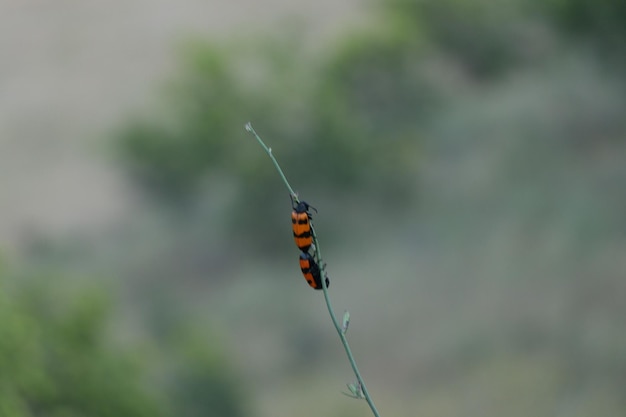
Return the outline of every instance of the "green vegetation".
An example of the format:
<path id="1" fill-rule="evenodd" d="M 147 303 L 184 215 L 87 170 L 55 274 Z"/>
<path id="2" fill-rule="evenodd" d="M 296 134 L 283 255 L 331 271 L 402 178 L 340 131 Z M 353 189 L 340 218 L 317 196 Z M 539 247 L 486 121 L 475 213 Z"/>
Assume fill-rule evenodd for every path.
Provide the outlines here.
<path id="1" fill-rule="evenodd" d="M 146 182 L 139 166 L 154 174 L 149 191 L 170 205 L 180 228 L 195 229 L 193 244 L 176 232 L 170 237 L 171 246 L 185 248 L 186 265 L 219 258 L 217 273 L 199 277 L 195 270 L 189 273 L 197 286 L 218 284 L 222 275 L 232 279 L 220 295 L 223 305 L 205 310 L 221 312 L 243 340 L 258 327 L 279 351 L 267 367 L 282 370 L 302 382 L 304 388 L 280 387 L 298 398 L 284 414 L 324 415 L 324 403 L 338 415 L 360 415 L 310 393 L 336 392 L 325 384 L 341 359 L 332 359 L 332 344 L 304 294 L 296 299 L 285 277 L 298 276 L 287 221 L 289 200 L 268 163 L 242 130 L 248 120 L 269 141 L 292 185 L 320 210 L 316 227 L 324 241 L 333 287 L 355 315 L 353 337 L 368 333 L 353 343 L 361 367 L 383 415 L 554 415 L 557 409 L 579 416 L 624 414 L 622 388 L 624 363 L 616 353 L 626 348 L 618 318 L 626 314 L 614 295 L 623 289 L 624 211 L 626 104 L 623 3 L 582 1 L 393 0 L 380 3 L 371 25 L 348 33 L 321 53 L 307 55 L 296 37 L 284 42 L 256 40 L 252 46 L 196 44 L 186 50 L 180 77 L 171 85 L 177 99 L 164 101 L 166 117 L 141 120 L 147 131 L 168 132 L 166 151 L 146 134 L 142 139 L 148 151 L 133 151 L 134 132 L 130 128 L 117 142 L 133 178 Z M 188 154 L 194 154 L 188 173 L 172 181 L 169 166 L 184 166 Z M 216 199 L 227 188 L 229 199 L 218 216 L 207 200 Z M 236 307 L 245 304 L 255 314 L 245 317 Z M 367 362 L 383 350 L 386 360 Z M 214 225 L 229 221 L 220 234 Z M 228 113 L 215 120 L 213 110 Z M 195 254 L 193 246 L 212 250 Z M 271 378 L 285 380 L 279 370 Z M 209 60 L 213 66 L 192 64 Z"/>
<path id="2" fill-rule="evenodd" d="M 86 291 L 69 300 L 51 285 L 41 285 L 19 290 L 10 288 L 8 275 L 3 273 L 0 277 L 0 359 L 0 415 L 17 417 L 38 415 L 61 416 L 164 416 L 155 397 L 151 396 L 146 388 L 145 372 L 137 355 L 113 348 L 106 337 L 105 323 L 108 307 L 101 294 L 93 291 Z M 53 281 L 57 277 L 48 277 Z"/>
<path id="3" fill-rule="evenodd" d="M 545 2 L 537 2 L 540 10 L 547 11 L 547 15 L 570 35 L 576 37 L 591 37 L 601 42 L 596 46 L 602 47 L 604 43 L 611 48 L 616 47 L 620 50 L 624 51 L 624 42 L 626 35 L 626 5 L 621 0 L 603 0 L 599 1 L 585 0 L 553 0 Z"/>
<path id="4" fill-rule="evenodd" d="M 47 243 L 36 249 L 28 273 L 0 270 L 0 416 L 244 416 L 253 400 L 258 416 L 363 415 L 364 409 L 339 394 L 350 377 L 320 301 L 301 278 L 289 229 L 289 198 L 265 156 L 243 129 L 248 120 L 267 139 L 296 192 L 318 208 L 315 226 L 323 240 L 336 308 L 353 312 L 350 334 L 354 354 L 383 415 L 464 416 L 625 415 L 624 389 L 626 339 L 624 295 L 626 208 L 626 82 L 624 1 L 392 0 L 379 3 L 369 26 L 345 33 L 334 43 L 311 53 L 305 41 L 291 34 L 218 45 L 200 40 L 189 41 L 180 50 L 180 72 L 164 87 L 163 99 L 148 116 L 135 118 L 115 132 L 114 148 L 137 192 L 151 198 L 139 199 L 138 210 L 98 239 Z M 64 268 L 86 270 L 110 280 L 70 280 Z"/>
<path id="5" fill-rule="evenodd" d="M 607 29 L 601 16 L 611 16 L 612 28 L 621 28 L 621 2 L 550 2 L 534 7 L 516 0 L 502 2 L 445 0 L 441 1 L 396 0 L 383 3 L 381 16 L 373 27 L 350 33 L 324 56 L 305 56 L 296 36 L 287 41 L 270 40 L 217 46 L 195 40 L 183 48 L 181 75 L 169 85 L 160 116 L 133 121 L 119 136 L 120 154 L 133 177 L 151 194 L 175 206 L 187 206 L 211 193 L 214 186 L 228 179 L 236 191 L 231 203 L 230 227 L 235 239 L 241 240 L 253 224 L 266 234 L 280 226 L 272 215 L 287 198 L 274 183 L 270 170 L 258 154 L 249 150 L 240 128 L 249 120 L 271 140 L 294 184 L 307 184 L 312 194 L 318 190 L 356 200 L 364 198 L 385 208 L 419 199 L 417 172 L 425 136 L 432 135 L 431 125 L 459 98 L 471 97 L 477 90 L 495 88 L 513 74 L 534 71 L 564 57 L 556 31 L 546 23 L 553 20 L 566 23 L 585 15 L 584 31 L 601 34 Z M 245 213 L 252 204 L 263 223 L 259 225 Z M 314 181 L 310 181 L 314 160 L 316 168 Z M 578 38 L 574 36 L 568 41 L 575 47 Z M 281 247 L 279 242 L 269 242 L 273 248 Z"/>
<path id="6" fill-rule="evenodd" d="M 153 416 L 242 416 L 243 411 L 232 373 L 228 368 L 224 357 L 195 333 L 178 330 L 177 337 L 150 347 L 154 354 L 142 357 L 137 340 L 133 349 L 122 348 L 111 327 L 111 306 L 101 289 L 79 289 L 62 276 L 52 275 L 37 277 L 16 276 L 0 270 L 0 386 L 0 416 L 27 417 L 42 415 L 58 417 L 75 416 L 130 417 Z"/>

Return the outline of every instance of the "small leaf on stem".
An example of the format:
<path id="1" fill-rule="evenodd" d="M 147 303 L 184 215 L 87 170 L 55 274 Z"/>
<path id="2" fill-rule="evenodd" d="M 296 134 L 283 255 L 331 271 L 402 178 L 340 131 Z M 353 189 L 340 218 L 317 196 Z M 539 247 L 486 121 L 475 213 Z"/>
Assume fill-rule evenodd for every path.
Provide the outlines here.
<path id="1" fill-rule="evenodd" d="M 352 398 L 357 399 L 364 399 L 365 397 L 361 388 L 361 386 L 359 382 L 355 383 L 357 384 L 351 384 L 353 383 L 346 384 L 349 389 L 351 393 L 351 394 L 342 391 L 342 395 L 343 394 Z"/>
<path id="2" fill-rule="evenodd" d="M 350 314 L 348 310 L 345 310 L 343 317 L 342 328 L 342 332 L 344 335 L 347 331 L 349 326 L 350 320 Z"/>

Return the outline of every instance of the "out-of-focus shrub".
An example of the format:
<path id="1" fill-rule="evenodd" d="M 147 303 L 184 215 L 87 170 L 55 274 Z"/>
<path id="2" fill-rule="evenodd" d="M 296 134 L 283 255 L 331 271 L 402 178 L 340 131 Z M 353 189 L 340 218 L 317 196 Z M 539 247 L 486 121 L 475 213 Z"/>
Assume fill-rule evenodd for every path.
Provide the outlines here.
<path id="1" fill-rule="evenodd" d="M 238 90 L 237 83 L 225 54 L 214 48 L 192 44 L 183 53 L 183 75 L 167 88 L 168 106 L 161 117 L 150 120 L 134 120 L 120 133 L 121 155 L 135 178 L 150 191 L 174 201 L 185 197 L 196 189 L 199 182 L 209 170 L 217 171 L 227 169 L 237 155 L 238 145 L 234 139 L 236 132 L 240 132 L 242 119 L 238 112 L 245 108 L 245 103 Z"/>
<path id="2" fill-rule="evenodd" d="M 278 51 L 271 44 L 251 50 L 243 48 L 221 49 L 202 43 L 195 43 L 185 50 L 180 77 L 169 84 L 162 117 L 132 120 L 119 134 L 119 152 L 131 175 L 144 190 L 175 207 L 182 205 L 193 207 L 199 201 L 204 201 L 221 185 L 228 184 L 232 195 L 229 213 L 232 229 L 247 233 L 253 225 L 257 233 L 265 234 L 279 227 L 277 212 L 290 201 L 267 157 L 242 127 L 249 119 L 273 149 L 283 168 L 298 191 L 305 183 L 309 192 L 320 188 L 331 194 L 351 195 L 366 192 L 368 196 L 390 205 L 394 202 L 386 200 L 410 195 L 417 137 L 414 130 L 428 111 L 432 94 L 424 81 L 412 74 L 412 55 L 404 51 L 413 39 L 402 34 L 378 39 L 373 33 L 362 40 L 358 39 L 331 57 L 320 73 L 305 69 L 294 47 Z M 362 83 L 376 90 L 368 93 Z M 290 65 L 297 67 L 286 73 Z M 375 43 L 368 49 L 370 39 Z M 377 116 L 384 109 L 386 114 Z"/>
<path id="3" fill-rule="evenodd" d="M 58 416 L 78 416 L 82 415 L 110 417 L 118 416 L 163 416 L 161 405 L 157 400 L 148 394 L 140 361 L 135 355 L 114 348 L 106 339 L 105 322 L 107 303 L 98 292 L 80 292 L 74 300 L 55 298 L 60 294 L 47 288 L 31 288 L 25 291 L 13 291 L 7 288 L 6 276 L 0 276 L 0 380 L 0 415 L 16 417 L 37 415 Z"/>
<path id="4" fill-rule="evenodd" d="M 545 1 L 535 0 L 526 3 L 525 8 L 550 23 L 569 45 L 574 45 L 578 48 L 582 47 L 594 55 L 594 59 L 598 61 L 608 70 L 623 79 L 626 72 L 626 2 L 619 0 L 549 0 Z"/>
<path id="5" fill-rule="evenodd" d="M 297 191 L 306 188 L 307 196 L 323 190 L 324 195 L 378 204 L 386 209 L 406 206 L 416 197 L 422 140 L 432 122 L 448 104 L 476 88 L 505 80 L 505 75 L 532 64 L 543 38 L 531 34 L 536 28 L 518 0 L 500 2 L 451 0 L 391 0 L 380 4 L 384 11 L 372 26 L 349 34 L 323 55 L 305 55 L 303 44 L 295 37 L 280 41 L 270 38 L 219 47 L 202 42 L 191 43 L 184 49 L 180 73 L 170 85 L 159 116 L 132 121 L 119 135 L 119 150 L 132 176 L 149 193 L 180 209 L 181 203 L 196 210 L 176 217 L 186 219 L 207 218 L 200 207 L 226 183 L 230 193 L 225 217 L 230 235 L 238 246 L 257 243 L 248 238 L 252 227 L 258 235 L 266 236 L 263 247 L 273 249 L 282 239 L 273 240 L 273 231 L 285 225 L 279 213 L 289 200 L 266 156 L 242 127 L 250 120 L 271 147 Z"/>
<path id="6" fill-rule="evenodd" d="M 440 93 L 428 77 L 419 59 L 424 56 L 421 37 L 416 29 L 400 23 L 381 30 L 372 30 L 354 35 L 336 49 L 319 75 L 319 87 L 313 97 L 311 109 L 315 122 L 310 131 L 312 146 L 309 154 L 323 168 L 316 174 L 327 182 L 368 191 L 370 201 L 385 200 L 388 205 L 407 198 L 413 194 L 414 171 L 418 163 L 419 133 L 428 115 L 439 105 Z"/>
<path id="7" fill-rule="evenodd" d="M 110 324 L 111 313 L 109 303 L 100 290 L 71 288 L 63 277 L 50 276 L 47 284 L 35 277 L 23 277 L 26 284 L 20 283 L 0 269 L 0 416 L 29 417 L 35 415 L 58 416 L 145 417 L 164 416 L 225 416 L 234 417 L 243 415 L 243 401 L 232 370 L 219 346 L 197 336 L 206 332 L 200 329 L 194 333 L 188 331 L 171 340 L 161 340 L 152 344 L 135 340 L 138 345 L 133 349 L 120 347 Z M 150 355 L 139 356 L 138 344 Z"/>
<path id="8" fill-rule="evenodd" d="M 384 3 L 388 12 L 394 15 L 399 15 L 411 21 L 413 25 L 420 28 L 433 48 L 440 54 L 445 54 L 448 60 L 448 65 L 455 65 L 469 77 L 479 80 L 487 80 L 500 75 L 523 59 L 526 49 L 523 43 L 525 39 L 525 16 L 521 13 L 518 0 L 509 0 L 494 2 L 483 0 L 391 0 Z"/>
<path id="9" fill-rule="evenodd" d="M 576 36 L 592 36 L 598 38 L 601 42 L 605 42 L 624 51 L 626 38 L 626 2 L 619 0 L 552 0 L 548 1 L 535 2 L 534 5 L 545 13 L 570 34 Z"/>
<path id="10" fill-rule="evenodd" d="M 167 391 L 176 410 L 176 414 L 192 417 L 197 416 L 238 417 L 247 415 L 243 403 L 240 390 L 229 368 L 227 359 L 222 353 L 212 349 L 203 338 L 198 338 L 199 332 L 191 332 L 183 335 L 173 343 L 172 350 L 179 359 L 172 370 L 172 377 Z"/>

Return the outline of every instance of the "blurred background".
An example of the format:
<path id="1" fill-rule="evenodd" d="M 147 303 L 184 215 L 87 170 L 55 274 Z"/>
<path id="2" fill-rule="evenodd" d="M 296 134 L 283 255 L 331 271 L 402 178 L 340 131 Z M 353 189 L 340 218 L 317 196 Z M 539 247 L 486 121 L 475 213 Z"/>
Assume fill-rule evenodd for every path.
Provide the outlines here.
<path id="1" fill-rule="evenodd" d="M 314 218 L 331 281 L 330 294 L 339 316 L 347 308 L 353 316 L 349 335 L 354 355 L 383 416 L 626 416 L 626 3 L 620 0 L 368 0 L 300 2 L 117 0 L 101 2 L 14 0 L 0 5 L 0 416 L 369 416 L 367 405 L 339 394 L 354 379 L 320 293 L 310 290 L 300 273 L 291 233 L 289 196 L 268 157 L 243 127 L 249 120 L 268 143 L 300 197 L 320 210 Z"/>

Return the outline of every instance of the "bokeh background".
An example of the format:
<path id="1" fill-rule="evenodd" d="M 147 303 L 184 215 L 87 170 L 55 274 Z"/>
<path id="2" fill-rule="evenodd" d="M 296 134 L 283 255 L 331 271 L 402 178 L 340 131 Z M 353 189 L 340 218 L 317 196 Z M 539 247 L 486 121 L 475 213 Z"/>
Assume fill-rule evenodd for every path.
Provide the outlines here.
<path id="1" fill-rule="evenodd" d="M 64 416 L 369 416 L 367 405 L 339 394 L 354 379 L 319 292 L 311 291 L 301 276 L 291 235 L 289 197 L 267 156 L 243 127 L 249 120 L 271 147 L 300 196 L 319 209 L 315 222 L 331 281 L 330 292 L 337 314 L 348 308 L 353 317 L 348 339 L 382 416 L 626 416 L 626 4 L 621 0 L 404 0 L 286 1 L 114 0 L 103 2 L 12 0 L 0 3 L 0 416 Z"/>

